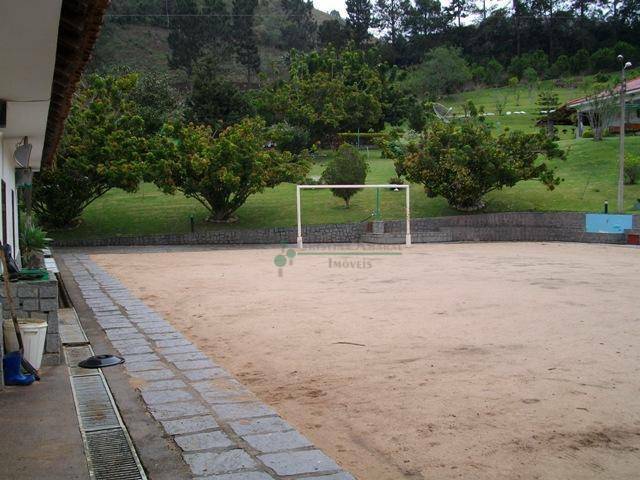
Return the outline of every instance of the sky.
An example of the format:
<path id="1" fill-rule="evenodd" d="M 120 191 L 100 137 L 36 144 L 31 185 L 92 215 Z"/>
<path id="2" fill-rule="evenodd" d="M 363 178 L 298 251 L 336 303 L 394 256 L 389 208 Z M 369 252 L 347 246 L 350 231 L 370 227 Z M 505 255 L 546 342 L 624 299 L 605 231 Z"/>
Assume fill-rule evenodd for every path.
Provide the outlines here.
<path id="1" fill-rule="evenodd" d="M 343 18 L 347 15 L 346 14 L 345 4 L 344 0 L 313 0 L 315 8 L 324 11 L 328 13 L 333 10 L 338 10 Z M 511 2 L 506 2 L 502 0 L 487 0 L 487 7 L 491 6 L 508 4 Z M 449 2 L 449 0 L 441 0 L 442 5 L 447 5 Z"/>

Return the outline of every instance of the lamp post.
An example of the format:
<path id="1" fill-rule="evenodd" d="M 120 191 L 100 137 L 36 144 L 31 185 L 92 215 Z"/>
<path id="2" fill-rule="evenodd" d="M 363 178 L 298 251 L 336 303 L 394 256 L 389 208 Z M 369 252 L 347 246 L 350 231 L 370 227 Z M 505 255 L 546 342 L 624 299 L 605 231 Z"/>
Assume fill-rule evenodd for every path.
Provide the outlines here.
<path id="1" fill-rule="evenodd" d="M 618 213 L 624 213 L 624 153 L 625 131 L 625 98 L 626 88 L 625 71 L 632 66 L 631 62 L 624 62 L 624 58 L 623 55 L 618 55 L 617 59 L 622 64 L 621 75 L 620 98 L 621 114 L 620 123 L 619 158 L 619 173 L 617 199 L 617 207 Z"/>

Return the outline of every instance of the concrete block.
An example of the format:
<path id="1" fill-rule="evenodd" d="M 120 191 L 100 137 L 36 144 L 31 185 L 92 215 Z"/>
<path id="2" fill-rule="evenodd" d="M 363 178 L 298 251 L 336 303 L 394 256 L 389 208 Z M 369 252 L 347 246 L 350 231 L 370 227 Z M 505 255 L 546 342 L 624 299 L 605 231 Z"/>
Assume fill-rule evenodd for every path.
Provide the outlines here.
<path id="1" fill-rule="evenodd" d="M 176 361 L 173 362 L 176 367 L 180 370 L 190 370 L 203 369 L 220 368 L 209 360 L 200 360 Z"/>
<path id="2" fill-rule="evenodd" d="M 146 381 L 161 380 L 173 379 L 175 375 L 173 371 L 169 369 L 165 369 L 163 370 L 155 370 L 141 371 L 133 373 L 132 372 L 132 376 Z"/>
<path id="3" fill-rule="evenodd" d="M 166 432 L 171 435 L 174 435 L 199 432 L 205 430 L 217 429 L 219 426 L 212 415 L 203 415 L 177 420 L 166 420 L 161 422 Z"/>
<path id="4" fill-rule="evenodd" d="M 283 432 L 293 430 L 293 427 L 285 421 L 280 416 L 274 416 L 270 417 L 235 421 L 229 424 L 235 433 L 241 436 L 253 434 L 259 434 L 277 432 Z"/>
<path id="5" fill-rule="evenodd" d="M 53 311 L 57 311 L 58 307 L 59 307 L 57 298 L 46 298 L 42 299 L 41 297 L 40 302 L 40 310 L 44 312 Z"/>
<path id="6" fill-rule="evenodd" d="M 45 350 L 46 353 L 56 353 L 60 352 L 60 338 L 58 334 L 46 333 Z"/>
<path id="7" fill-rule="evenodd" d="M 217 453 L 205 452 L 207 453 L 196 453 L 184 454 L 183 457 L 195 475 L 219 474 L 235 472 L 245 469 L 254 468 L 258 465 L 244 450 L 238 449 Z"/>
<path id="8" fill-rule="evenodd" d="M 193 400 L 192 394 L 185 390 L 176 389 L 172 390 L 156 390 L 142 392 L 142 397 L 147 405 L 154 405 L 179 401 Z"/>
<path id="9" fill-rule="evenodd" d="M 173 380 L 162 380 L 146 383 L 138 387 L 139 390 L 144 391 L 169 390 L 172 389 L 185 388 L 186 384 L 181 380 L 175 379 Z"/>
<path id="10" fill-rule="evenodd" d="M 204 432 L 178 436 L 173 439 L 183 451 L 192 451 L 205 450 L 219 448 L 225 448 L 233 446 L 234 444 L 223 431 L 213 431 L 211 432 Z"/>
<path id="11" fill-rule="evenodd" d="M 17 293 L 18 297 L 23 298 L 38 298 L 38 294 L 39 290 L 38 286 L 30 284 L 18 282 L 17 287 Z"/>
<path id="12" fill-rule="evenodd" d="M 144 362 L 125 363 L 125 368 L 130 372 L 135 372 L 151 370 L 162 370 L 165 368 L 165 364 L 159 361 L 148 361 Z"/>
<path id="13" fill-rule="evenodd" d="M 340 472 L 335 474 L 318 476 L 308 477 L 303 480 L 355 480 L 355 478 L 350 474 L 346 472 Z"/>
<path id="14" fill-rule="evenodd" d="M 39 298 L 55 299 L 59 298 L 58 297 L 58 287 L 57 282 L 52 282 L 49 284 L 44 285 L 39 288 Z"/>
<path id="15" fill-rule="evenodd" d="M 232 420 L 255 417 L 273 415 L 276 413 L 267 406 L 261 403 L 254 402 L 252 403 L 237 403 L 214 405 L 212 407 L 214 411 L 218 414 L 221 419 L 228 420 Z"/>
<path id="16" fill-rule="evenodd" d="M 302 435 L 296 431 L 289 431 L 285 432 L 281 432 L 243 436 L 243 439 L 252 447 L 256 450 L 263 453 L 269 453 L 290 450 L 307 447 L 311 447 L 312 443 Z"/>
<path id="17" fill-rule="evenodd" d="M 264 472 L 254 471 L 244 471 L 244 472 L 225 474 L 203 477 L 199 480 L 273 480 L 274 477 Z"/>
<path id="18" fill-rule="evenodd" d="M 331 472 L 341 469 L 334 461 L 319 450 L 301 451 L 260 455 L 258 458 L 266 465 L 274 470 L 276 474 L 284 476 L 289 475 L 296 475 L 320 472 Z"/>
<path id="19" fill-rule="evenodd" d="M 198 381 L 202 380 L 218 378 L 228 376 L 228 373 L 224 370 L 217 368 L 207 368 L 209 369 L 197 370 L 189 370 L 183 371 L 184 375 L 191 381 Z"/>
<path id="20" fill-rule="evenodd" d="M 21 298 L 20 301 L 19 307 L 20 309 L 28 312 L 29 311 L 38 311 L 40 310 L 40 306 L 38 298 Z"/>
<path id="21" fill-rule="evenodd" d="M 208 407 L 198 402 L 192 401 L 182 401 L 180 402 L 176 402 L 151 406 L 150 407 L 150 411 L 156 420 L 162 420 L 185 417 L 209 413 Z"/>

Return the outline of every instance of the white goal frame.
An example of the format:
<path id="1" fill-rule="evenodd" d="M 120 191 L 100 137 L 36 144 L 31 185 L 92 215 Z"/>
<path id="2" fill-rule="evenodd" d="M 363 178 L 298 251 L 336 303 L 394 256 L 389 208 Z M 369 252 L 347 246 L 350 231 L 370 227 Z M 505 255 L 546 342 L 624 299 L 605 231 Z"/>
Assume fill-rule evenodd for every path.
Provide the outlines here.
<path id="1" fill-rule="evenodd" d="M 383 184 L 373 185 L 370 184 L 366 185 L 296 185 L 297 228 L 297 245 L 301 250 L 303 247 L 301 211 L 301 190 L 326 189 L 332 189 L 347 188 L 351 189 L 374 188 L 378 189 L 383 188 L 392 189 L 405 190 L 406 229 L 405 242 L 405 246 L 411 246 L 410 215 L 410 185 L 402 184 Z"/>

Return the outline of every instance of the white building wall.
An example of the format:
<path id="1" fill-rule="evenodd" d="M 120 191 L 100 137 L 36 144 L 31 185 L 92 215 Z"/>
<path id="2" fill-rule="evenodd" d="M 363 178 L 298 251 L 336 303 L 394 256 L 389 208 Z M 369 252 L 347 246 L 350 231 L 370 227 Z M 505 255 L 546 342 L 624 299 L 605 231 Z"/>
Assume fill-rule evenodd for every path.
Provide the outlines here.
<path id="1" fill-rule="evenodd" d="M 20 264 L 18 218 L 19 214 L 18 201 L 18 195 L 15 183 L 15 174 L 16 164 L 13 158 L 13 153 L 16 143 L 20 140 L 15 138 L 0 138 L 0 156 L 1 160 L 0 169 L 0 178 L 5 182 L 6 220 L 6 240 L 12 247 L 14 257 Z M 0 217 L 0 240 L 4 239 L 3 223 Z"/>

